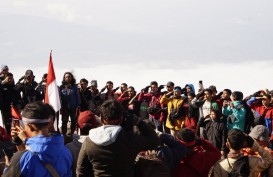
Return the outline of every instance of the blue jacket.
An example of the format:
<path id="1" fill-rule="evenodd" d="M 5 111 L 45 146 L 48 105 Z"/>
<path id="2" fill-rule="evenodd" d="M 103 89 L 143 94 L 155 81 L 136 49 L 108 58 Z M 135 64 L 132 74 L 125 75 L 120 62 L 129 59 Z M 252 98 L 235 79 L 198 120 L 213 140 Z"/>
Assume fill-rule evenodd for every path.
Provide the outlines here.
<path id="1" fill-rule="evenodd" d="M 41 136 L 36 136 L 28 139 L 26 143 L 26 148 L 27 146 L 28 151 L 24 152 L 19 161 L 19 166 L 21 174 L 21 177 L 52 177 L 48 170 L 45 168 L 43 163 L 47 163 L 51 164 L 58 173 L 60 177 L 72 177 L 72 157 L 69 151 L 64 145 L 63 137 L 60 135 L 54 135 L 49 137 Z M 19 176 L 14 168 L 14 163 L 12 158 L 11 161 L 11 165 L 5 170 L 4 176 Z"/>
<path id="2" fill-rule="evenodd" d="M 245 123 L 245 119 L 246 111 L 244 107 L 236 108 L 240 103 L 241 105 L 241 101 L 234 101 L 233 104 L 234 104 L 234 108 L 232 109 L 230 106 L 226 107 L 222 107 L 223 115 L 228 116 L 230 116 L 232 113 L 235 117 L 236 118 L 234 123 L 229 122 L 228 120 L 227 125 L 228 130 L 233 129 L 238 129 L 242 131 L 244 131 Z"/>
<path id="3" fill-rule="evenodd" d="M 71 88 L 66 88 L 62 86 L 60 88 L 61 101 L 61 105 L 63 109 L 74 109 L 78 107 L 79 105 L 80 107 L 80 98 L 79 91 L 76 85 L 72 85 L 72 86 L 69 87 Z"/>

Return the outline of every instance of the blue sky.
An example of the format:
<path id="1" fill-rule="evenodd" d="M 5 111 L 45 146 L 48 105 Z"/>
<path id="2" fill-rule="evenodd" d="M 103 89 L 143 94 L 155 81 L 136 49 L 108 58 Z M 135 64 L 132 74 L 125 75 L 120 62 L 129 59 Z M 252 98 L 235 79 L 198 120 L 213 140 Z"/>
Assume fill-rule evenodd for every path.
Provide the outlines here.
<path id="1" fill-rule="evenodd" d="M 226 1 L 212 0 L 177 0 L 172 1 L 154 0 L 137 1 L 131 0 L 104 0 L 100 1 L 86 0 L 49 0 L 45 1 L 39 0 L 2 0 L 0 4 L 0 19 L 1 23 L 0 36 L 0 52 L 1 64 L 8 64 L 16 80 L 22 75 L 26 69 L 33 69 L 38 82 L 43 73 L 47 72 L 48 59 L 50 50 L 53 49 L 53 57 L 57 78 L 59 84 L 64 71 L 72 71 L 78 80 L 84 77 L 89 80 L 98 79 L 101 88 L 107 80 L 112 80 L 117 86 L 123 81 L 139 89 L 153 80 L 157 80 L 161 85 L 172 79 L 178 85 L 183 86 L 188 83 L 198 84 L 198 80 L 203 80 L 206 86 L 214 84 L 220 89 L 229 88 L 250 93 L 258 89 L 268 88 L 273 90 L 273 84 L 268 80 L 273 74 L 271 67 L 273 63 L 273 14 L 272 10 L 273 1 L 235 0 Z"/>

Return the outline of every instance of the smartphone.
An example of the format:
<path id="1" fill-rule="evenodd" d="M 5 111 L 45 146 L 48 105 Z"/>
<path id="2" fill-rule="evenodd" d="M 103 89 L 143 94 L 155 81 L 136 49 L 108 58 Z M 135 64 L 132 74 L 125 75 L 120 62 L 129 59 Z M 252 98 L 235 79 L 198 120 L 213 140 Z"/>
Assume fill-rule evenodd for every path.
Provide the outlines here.
<path id="1" fill-rule="evenodd" d="M 20 126 L 20 123 L 18 119 L 13 119 L 12 122 L 13 127 Z"/>

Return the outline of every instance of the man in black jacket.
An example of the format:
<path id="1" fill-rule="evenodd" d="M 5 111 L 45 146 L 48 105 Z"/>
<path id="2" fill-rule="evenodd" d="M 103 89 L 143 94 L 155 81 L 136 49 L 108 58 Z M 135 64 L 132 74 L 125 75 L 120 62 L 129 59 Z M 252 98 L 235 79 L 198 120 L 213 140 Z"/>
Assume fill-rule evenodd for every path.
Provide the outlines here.
<path id="1" fill-rule="evenodd" d="M 139 152 L 156 148 L 161 143 L 155 132 L 149 125 L 135 117 L 131 120 L 132 126 L 132 130 L 125 130 L 121 125 L 123 118 L 122 106 L 118 101 L 108 100 L 101 105 L 101 121 L 103 126 L 90 130 L 89 135 L 85 140 L 80 151 L 77 166 L 77 177 L 97 177 L 108 176 L 129 177 L 133 177 L 134 169 L 134 162 L 136 157 Z"/>

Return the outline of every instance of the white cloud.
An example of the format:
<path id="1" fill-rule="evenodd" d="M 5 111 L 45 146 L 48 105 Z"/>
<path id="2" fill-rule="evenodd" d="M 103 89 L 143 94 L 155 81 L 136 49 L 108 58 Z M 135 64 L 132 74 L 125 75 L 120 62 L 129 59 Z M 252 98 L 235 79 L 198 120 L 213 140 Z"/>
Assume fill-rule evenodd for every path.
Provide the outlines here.
<path id="1" fill-rule="evenodd" d="M 15 6 L 14 7 L 20 8 L 23 7 L 27 7 L 28 5 L 29 4 L 25 1 L 21 0 L 16 0 L 11 3 Z"/>
<path id="2" fill-rule="evenodd" d="M 47 8 L 51 16 L 58 19 L 58 20 L 68 22 L 74 22 L 80 17 L 77 13 L 75 9 L 70 6 L 66 4 L 49 4 L 48 3 Z"/>
<path id="3" fill-rule="evenodd" d="M 13 45 L 15 43 L 11 42 L 7 42 L 3 43 L 3 46 L 7 46 L 8 47 Z"/>
<path id="4" fill-rule="evenodd" d="M 197 91 L 198 81 L 203 79 L 205 89 L 211 85 L 217 86 L 218 91 L 228 88 L 234 91 L 242 91 L 246 96 L 258 90 L 266 88 L 273 90 L 273 83 L 269 80 L 269 76 L 273 76 L 273 71 L 271 68 L 273 61 L 267 62 L 258 61 L 252 63 L 250 62 L 246 63 L 228 64 L 222 65 L 224 64 L 201 65 L 198 67 L 192 67 L 189 65 L 188 69 L 176 69 L 160 67 L 149 68 L 145 68 L 144 65 L 122 65 L 118 64 L 81 68 L 74 65 L 73 69 L 62 68 L 54 64 L 57 81 L 58 84 L 61 84 L 62 78 L 65 71 L 72 71 L 78 83 L 81 78 L 85 78 L 90 81 L 94 79 L 98 80 L 99 88 L 102 88 L 106 82 L 110 80 L 114 82 L 114 86 L 117 86 L 125 81 L 128 85 L 136 87 L 137 92 L 154 80 L 158 81 L 159 84 L 165 84 L 169 81 L 173 81 L 177 85 L 183 87 L 187 84 L 191 83 L 194 84 Z M 40 68 L 32 68 L 36 77 L 36 81 L 39 82 L 43 74 L 48 71 L 46 67 Z M 15 68 L 11 67 L 16 79 L 17 79 L 22 75 L 27 68 Z"/>

